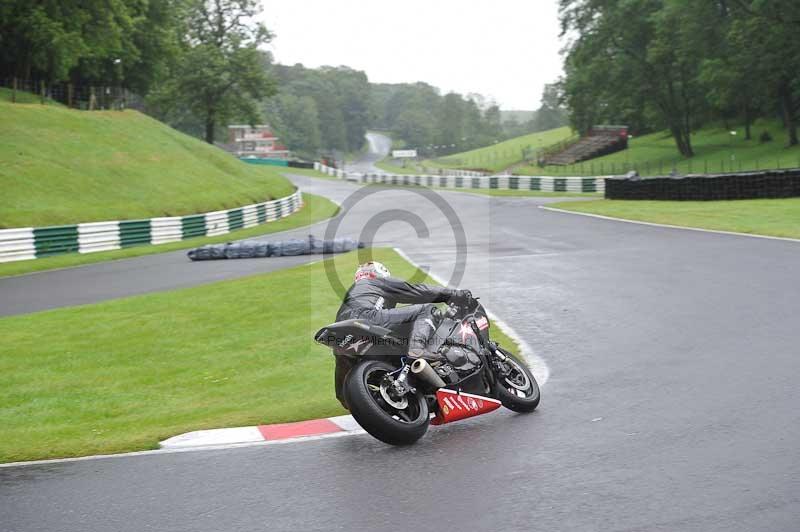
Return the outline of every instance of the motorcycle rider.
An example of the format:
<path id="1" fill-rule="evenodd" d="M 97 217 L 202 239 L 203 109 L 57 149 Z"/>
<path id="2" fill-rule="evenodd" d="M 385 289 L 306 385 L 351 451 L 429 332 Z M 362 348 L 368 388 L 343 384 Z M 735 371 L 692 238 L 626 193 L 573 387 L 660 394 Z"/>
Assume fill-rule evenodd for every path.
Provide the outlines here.
<path id="1" fill-rule="evenodd" d="M 427 349 L 429 339 L 435 328 L 433 317 L 436 308 L 433 304 L 452 300 L 458 303 L 468 301 L 472 296 L 468 290 L 459 290 L 423 284 L 413 284 L 391 277 L 388 268 L 379 262 L 372 261 L 358 266 L 355 275 L 354 283 L 347 292 L 337 314 L 336 320 L 360 319 L 402 334 L 406 332 L 409 338 L 408 353 L 410 358 L 424 358 L 431 361 L 438 357 Z M 335 382 L 337 399 L 347 408 L 341 393 L 342 386 L 347 374 L 352 366 L 352 360 L 343 356 L 337 356 Z M 409 304 L 396 309 L 397 303 Z"/>

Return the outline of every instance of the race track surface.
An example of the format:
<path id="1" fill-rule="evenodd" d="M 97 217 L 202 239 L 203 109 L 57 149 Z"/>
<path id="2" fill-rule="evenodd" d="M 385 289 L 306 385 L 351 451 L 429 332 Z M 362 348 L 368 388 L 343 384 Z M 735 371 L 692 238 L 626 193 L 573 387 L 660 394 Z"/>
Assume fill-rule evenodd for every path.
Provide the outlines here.
<path id="1" fill-rule="evenodd" d="M 457 212 L 468 243 L 462 287 L 469 287 L 520 334 L 551 367 L 540 408 L 531 416 L 500 412 L 435 429 L 411 448 L 391 448 L 365 435 L 280 445 L 0 468 L 0 531 L 73 531 L 366 530 L 393 528 L 426 531 L 457 530 L 604 530 L 795 531 L 800 520 L 800 388 L 796 385 L 800 336 L 800 246 L 796 243 L 644 226 L 545 211 L 536 207 L 550 200 L 535 198 L 496 198 L 451 192 L 438 194 Z M 390 219 L 375 232 L 374 245 L 400 246 L 411 258 L 447 280 L 458 267 L 452 225 L 427 198 L 411 190 L 360 188 L 342 182 L 295 178 L 303 189 L 346 203 L 354 192 L 372 191 L 340 219 L 339 236 L 356 236 Z M 93 266 L 4 280 L 0 285 L 0 308 L 17 282 L 48 286 L 56 302 L 73 304 L 54 290 L 62 283 L 81 283 L 100 299 L 115 297 L 107 286 L 125 284 L 129 293 L 166 289 L 247 274 L 271 261 L 262 259 L 195 264 L 166 255 L 137 258 L 137 264 L 106 277 L 91 276 Z M 414 214 L 426 222 L 428 234 L 416 235 Z"/>
<path id="2" fill-rule="evenodd" d="M 390 153 L 392 144 L 391 138 L 382 134 L 375 132 L 367 132 L 365 136 L 367 140 L 367 151 L 359 156 L 356 160 L 345 165 L 346 171 L 358 173 L 383 174 L 385 172 L 373 164 L 383 159 Z"/>

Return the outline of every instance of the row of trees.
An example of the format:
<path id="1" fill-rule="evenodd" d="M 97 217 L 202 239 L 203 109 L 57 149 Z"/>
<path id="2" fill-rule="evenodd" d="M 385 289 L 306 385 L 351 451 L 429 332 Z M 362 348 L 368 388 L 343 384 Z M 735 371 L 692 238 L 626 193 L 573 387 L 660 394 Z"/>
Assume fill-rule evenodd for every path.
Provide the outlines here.
<path id="1" fill-rule="evenodd" d="M 279 94 L 265 101 L 263 108 L 266 119 L 290 149 L 308 156 L 314 156 L 320 152 L 354 152 L 362 147 L 366 130 L 370 128 L 391 132 L 392 136 L 426 155 L 442 155 L 491 144 L 497 141 L 531 132 L 562 126 L 567 122 L 566 112 L 560 107 L 556 85 L 546 87 L 541 108 L 526 122 L 502 121 L 500 107 L 478 94 L 461 95 L 456 93 L 441 94 L 438 89 L 425 83 L 401 84 L 374 84 L 369 82 L 365 73 L 346 67 L 326 67 L 311 69 L 300 65 L 288 66 L 276 64 L 268 67 L 269 77 L 276 81 Z"/>
<path id="2" fill-rule="evenodd" d="M 487 102 L 479 95 L 470 95 L 466 97 L 456 93 L 441 94 L 436 88 L 425 83 L 407 84 L 375 84 L 371 102 L 375 128 L 390 131 L 395 137 L 403 139 L 409 146 L 426 152 L 448 153 L 481 143 L 487 144 L 501 136 L 501 124 L 499 108 L 491 102 Z"/>
<path id="3" fill-rule="evenodd" d="M 560 106 L 557 85 L 549 85 L 545 88 L 541 106 L 528 121 L 521 122 L 515 119 L 503 120 L 499 105 L 474 92 L 463 96 L 457 93 L 441 94 L 436 88 L 424 83 L 409 84 L 378 84 L 373 86 L 371 105 L 374 127 L 386 130 L 427 155 L 445 155 L 484 146 L 513 137 L 562 126 L 567 123 L 566 111 Z"/>
<path id="4" fill-rule="evenodd" d="M 272 38 L 266 28 L 253 19 L 260 11 L 260 0 L 4 0 L 0 5 L 0 77 L 39 81 L 47 83 L 69 82 L 75 85 L 112 85 L 124 87 L 146 97 L 151 111 L 163 119 L 194 132 L 202 131 L 206 141 L 213 142 L 216 126 L 234 118 L 256 121 L 258 113 L 258 102 L 274 93 L 276 89 L 264 70 L 269 57 L 258 49 Z"/>
<path id="5" fill-rule="evenodd" d="M 214 142 L 218 129 L 230 122 L 269 122 L 291 149 L 310 156 L 329 151 L 354 152 L 362 147 L 367 127 L 385 130 L 429 155 L 441 155 L 485 145 L 516 135 L 562 125 L 566 119 L 548 87 L 540 110 L 529 122 L 502 122 L 499 106 L 477 94 L 442 93 L 426 83 L 400 84 L 370 84 L 365 73 L 345 67 L 310 68 L 272 64 L 270 54 L 259 49 L 273 38 L 265 26 L 257 21 L 261 8 L 258 0 L 6 0 L 0 3 L 0 78 L 13 78 L 51 84 L 68 82 L 76 86 L 122 86 L 144 97 L 148 112 L 176 127 Z"/>
<path id="6" fill-rule="evenodd" d="M 321 151 L 353 152 L 361 148 L 370 119 L 369 104 L 370 86 L 365 73 L 345 67 L 326 67 L 311 69 L 298 65 L 293 66 L 273 65 L 268 68 L 270 77 L 276 80 L 279 90 L 276 96 L 265 101 L 262 106 L 266 120 L 276 131 L 289 148 L 299 153 L 312 157 Z"/>
<path id="7" fill-rule="evenodd" d="M 745 127 L 746 139 L 751 139 L 751 125 L 755 118 L 780 116 L 785 127 L 789 146 L 798 144 L 797 128 L 800 114 L 800 4 L 796 0 L 560 0 L 562 32 L 572 38 L 566 50 L 565 75 L 560 87 L 574 127 L 583 132 L 596 123 L 625 123 L 636 133 L 668 128 L 681 155 L 691 157 L 693 153 L 691 133 L 706 123 L 740 121 Z"/>

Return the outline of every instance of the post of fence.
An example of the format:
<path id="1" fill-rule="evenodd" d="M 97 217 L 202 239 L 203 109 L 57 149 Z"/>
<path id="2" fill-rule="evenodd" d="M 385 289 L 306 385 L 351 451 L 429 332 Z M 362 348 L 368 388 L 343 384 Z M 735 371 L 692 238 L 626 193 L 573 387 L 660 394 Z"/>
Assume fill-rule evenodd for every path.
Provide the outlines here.
<path id="1" fill-rule="evenodd" d="M 12 85 L 12 90 L 11 101 L 12 103 L 16 103 L 17 78 L 13 76 Z"/>
<path id="2" fill-rule="evenodd" d="M 45 84 L 44 80 L 40 80 L 40 103 L 43 104 L 45 103 Z"/>
<path id="3" fill-rule="evenodd" d="M 73 86 L 71 82 L 70 81 L 67 85 L 67 104 L 68 108 L 72 108 L 73 106 Z"/>
<path id="4" fill-rule="evenodd" d="M 89 107 L 88 107 L 90 111 L 94 110 L 96 105 L 96 97 L 95 88 L 96 87 L 92 86 L 90 88 Z"/>

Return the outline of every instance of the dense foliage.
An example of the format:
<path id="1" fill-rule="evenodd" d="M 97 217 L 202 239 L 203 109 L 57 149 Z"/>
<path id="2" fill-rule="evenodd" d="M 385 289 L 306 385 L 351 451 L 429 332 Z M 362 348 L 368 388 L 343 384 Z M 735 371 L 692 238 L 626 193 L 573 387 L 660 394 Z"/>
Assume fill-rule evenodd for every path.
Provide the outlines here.
<path id="1" fill-rule="evenodd" d="M 0 5 L 0 77 L 40 80 L 51 83 L 69 80 L 76 84 L 120 84 L 139 92 L 146 92 L 164 72 L 169 60 L 177 52 L 178 41 L 176 29 L 188 0 L 8 0 L 4 0 Z"/>
<path id="2" fill-rule="evenodd" d="M 284 143 L 291 149 L 310 156 L 316 155 L 320 151 L 356 152 L 363 145 L 365 133 L 370 121 L 368 105 L 370 86 L 365 73 L 345 67 L 324 67 L 317 69 L 309 69 L 299 65 L 292 66 L 274 65 L 269 68 L 270 75 L 278 81 L 279 91 L 278 96 L 266 101 L 263 105 L 267 120 L 278 133 Z"/>
<path id="3" fill-rule="evenodd" d="M 566 112 L 560 105 L 555 85 L 547 87 L 541 108 L 528 120 L 522 122 L 515 119 L 502 122 L 499 106 L 477 94 L 462 95 L 455 93 L 441 94 L 438 89 L 425 83 L 389 84 L 370 83 L 365 73 L 344 66 L 336 67 L 307 68 L 299 64 L 294 66 L 272 65 L 268 68 L 269 75 L 278 83 L 278 95 L 266 101 L 263 107 L 268 121 L 292 150 L 310 157 L 321 153 L 354 152 L 362 147 L 366 130 L 373 129 L 387 131 L 409 148 L 417 148 L 422 155 L 443 155 L 486 145 L 534 131 L 546 130 L 566 124 Z"/>
<path id="4" fill-rule="evenodd" d="M 265 73 L 266 55 L 257 48 L 271 39 L 271 35 L 263 24 L 253 20 L 261 12 L 259 0 L 187 0 L 179 29 L 179 50 L 151 99 L 159 110 L 159 115 L 174 119 L 188 111 L 191 117 L 202 117 L 205 141 L 214 142 L 217 126 L 244 119 L 252 124 L 259 120 L 258 101 L 275 93 L 274 85 Z"/>
<path id="5" fill-rule="evenodd" d="M 561 86 L 573 126 L 581 132 L 598 123 L 628 124 L 634 133 L 665 129 L 669 130 L 681 155 L 690 158 L 693 154 L 691 134 L 704 124 L 715 121 L 744 123 L 747 139 L 751 137 L 750 126 L 755 118 L 780 116 L 785 127 L 787 144 L 798 144 L 797 129 L 800 116 L 800 4 L 795 0 L 560 0 L 562 30 L 570 39 L 565 58 L 565 77 Z"/>
<path id="6" fill-rule="evenodd" d="M 23 0 L 4 0 L 0 5 L 0 79 L 14 78 L 52 85 L 67 81 L 75 86 L 120 86 L 145 97 L 146 111 L 180 129 L 213 142 L 227 123 L 268 121 L 291 150 L 313 158 L 323 153 L 354 152 L 362 148 L 367 128 L 388 130 L 398 141 L 428 156 L 444 155 L 494 143 L 514 136 L 564 125 L 566 118 L 551 86 L 545 93 L 541 109 L 526 121 L 503 120 L 498 105 L 476 94 L 443 93 L 426 83 L 370 84 L 365 73 L 345 67 L 310 68 L 272 64 L 270 54 L 259 49 L 273 37 L 257 19 L 261 11 L 261 0 Z"/>
<path id="7" fill-rule="evenodd" d="M 4 0 L 0 5 L 0 78 L 17 78 L 51 84 L 68 81 L 77 86 L 121 86 L 147 97 L 154 114 L 193 133 L 203 132 L 207 141 L 212 143 L 216 126 L 232 118 L 255 120 L 258 116 L 256 102 L 275 92 L 264 71 L 265 56 L 257 47 L 269 41 L 270 35 L 263 25 L 253 20 L 260 11 L 260 0 L 37 0 Z"/>

